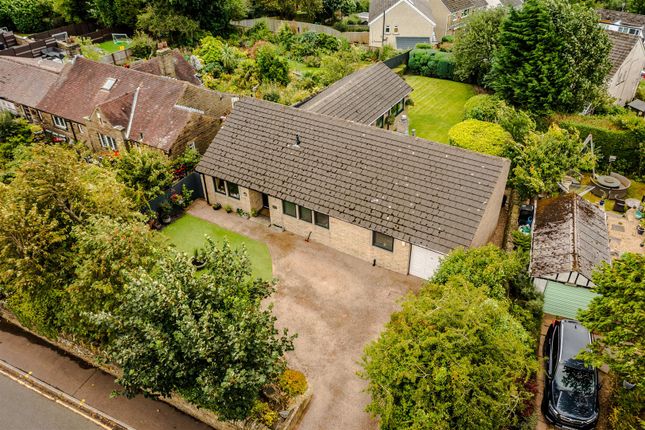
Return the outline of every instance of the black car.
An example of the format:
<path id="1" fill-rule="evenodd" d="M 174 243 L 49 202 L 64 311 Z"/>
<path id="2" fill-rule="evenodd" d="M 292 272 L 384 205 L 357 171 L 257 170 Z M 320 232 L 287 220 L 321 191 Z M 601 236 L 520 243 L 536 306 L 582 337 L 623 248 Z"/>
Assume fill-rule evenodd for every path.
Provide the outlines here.
<path id="1" fill-rule="evenodd" d="M 596 369 L 588 367 L 581 361 L 576 359 L 577 354 L 588 347 L 592 340 L 591 334 L 579 322 L 572 320 L 553 321 L 546 335 L 543 352 L 545 360 L 545 387 L 542 405 L 542 410 L 546 419 L 557 426 L 566 429 L 586 430 L 595 428 L 598 418 L 599 410 L 598 395 L 599 391 L 598 374 Z"/>

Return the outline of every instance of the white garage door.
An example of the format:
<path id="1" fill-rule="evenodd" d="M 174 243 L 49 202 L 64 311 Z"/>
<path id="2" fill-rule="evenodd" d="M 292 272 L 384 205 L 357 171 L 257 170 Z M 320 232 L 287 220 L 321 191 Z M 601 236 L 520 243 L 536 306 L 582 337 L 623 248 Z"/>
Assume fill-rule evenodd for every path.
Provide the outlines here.
<path id="1" fill-rule="evenodd" d="M 411 252 L 409 273 L 411 275 L 426 279 L 430 278 L 438 268 L 440 263 L 440 259 L 445 255 L 427 249 L 412 245 Z"/>

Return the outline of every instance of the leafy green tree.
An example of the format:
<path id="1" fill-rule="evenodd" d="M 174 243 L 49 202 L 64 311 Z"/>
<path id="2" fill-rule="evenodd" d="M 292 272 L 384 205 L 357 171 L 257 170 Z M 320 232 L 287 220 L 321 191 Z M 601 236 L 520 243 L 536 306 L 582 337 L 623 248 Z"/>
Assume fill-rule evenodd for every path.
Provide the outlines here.
<path id="1" fill-rule="evenodd" d="M 53 0 L 52 3 L 54 12 L 58 13 L 60 15 L 68 22 L 81 23 L 89 18 L 89 11 L 86 0 Z"/>
<path id="2" fill-rule="evenodd" d="M 550 194 L 558 191 L 558 183 L 568 171 L 584 168 L 589 169 L 594 161 L 592 153 L 588 152 L 583 154 L 583 145 L 577 132 L 564 130 L 553 124 L 546 133 L 530 133 L 522 143 L 517 143 L 510 158 L 513 162 L 512 172 L 513 178 L 510 180 L 523 197 L 529 197 L 541 194 Z"/>
<path id="3" fill-rule="evenodd" d="M 134 57 L 139 58 L 147 59 L 153 56 L 156 50 L 157 46 L 157 42 L 151 37 L 147 34 L 138 30 L 133 37 L 130 45 L 129 46 Z"/>
<path id="4" fill-rule="evenodd" d="M 0 113 L 0 172 L 4 172 L 15 158 L 17 153 L 24 147 L 30 145 L 34 137 L 34 127 L 25 120 L 21 118 L 16 118 L 7 111 Z"/>
<path id="5" fill-rule="evenodd" d="M 188 16 L 175 13 L 170 9 L 156 8 L 152 6 L 147 6 L 143 13 L 137 15 L 137 28 L 146 32 L 159 39 L 167 39 L 172 43 L 180 45 L 193 45 L 201 36 L 203 32 L 198 21 Z"/>
<path id="6" fill-rule="evenodd" d="M 37 32 L 61 24 L 61 17 L 53 11 L 51 0 L 0 0 L 0 9 L 3 11 L 2 15 L 5 15 L 5 19 L 10 18 L 11 24 L 18 32 L 25 33 Z"/>
<path id="7" fill-rule="evenodd" d="M 121 153 L 114 160 L 113 166 L 117 179 L 127 186 L 126 192 L 129 196 L 139 207 L 144 207 L 151 200 L 162 194 L 169 188 L 173 181 L 173 176 L 170 160 L 163 154 L 157 151 L 152 150 L 138 149 L 132 149 Z"/>
<path id="8" fill-rule="evenodd" d="M 498 124 L 472 119 L 468 119 L 453 126 L 448 132 L 450 145 L 486 154 L 498 156 L 503 156 L 507 150 L 507 147 L 512 144 L 512 136 L 507 132 Z"/>
<path id="9" fill-rule="evenodd" d="M 93 15 L 99 22 L 107 27 L 126 26 L 130 28 L 134 28 L 137 22 L 137 15 L 144 9 L 147 2 L 146 0 L 89 0 L 90 10 Z"/>
<path id="10" fill-rule="evenodd" d="M 274 82 L 286 85 L 289 83 L 289 64 L 287 59 L 280 55 L 278 50 L 273 44 L 265 44 L 258 49 L 256 56 L 257 67 L 261 81 Z"/>
<path id="11" fill-rule="evenodd" d="M 322 72 L 320 78 L 321 84 L 326 86 L 331 84 L 354 72 L 358 69 L 359 62 L 358 55 L 353 49 L 348 51 L 339 51 L 333 54 L 323 56 L 321 60 L 321 68 Z"/>
<path id="12" fill-rule="evenodd" d="M 466 103 L 465 108 L 464 118 L 492 122 L 499 124 L 508 132 L 509 132 L 515 141 L 522 142 L 529 133 L 535 131 L 536 127 L 535 121 L 524 111 L 516 109 L 498 97 L 484 94 L 471 97 Z"/>
<path id="13" fill-rule="evenodd" d="M 609 58 L 610 43 L 604 31 L 598 24 L 598 16 L 593 9 L 561 0 L 527 0 L 521 9 L 512 9 L 507 19 L 503 22 L 497 50 L 490 75 L 490 86 L 509 103 L 537 114 L 552 112 L 578 112 L 597 99 L 598 95 L 604 93 L 605 80 L 610 68 Z"/>
<path id="14" fill-rule="evenodd" d="M 499 46 L 500 27 L 508 13 L 507 9 L 500 7 L 477 12 L 468 16 L 465 25 L 457 33 L 452 51 L 455 58 L 455 69 L 454 74 L 459 80 L 476 83 L 480 85 L 487 86 L 486 78 L 491 69 L 494 56 Z"/>
<path id="15" fill-rule="evenodd" d="M 394 313 L 378 340 L 369 345 L 364 352 L 361 376 L 367 380 L 371 401 L 366 410 L 379 418 L 381 429 L 503 429 L 518 425 L 522 415 L 532 403 L 532 394 L 523 387 L 536 370 L 531 339 L 523 328 L 509 313 L 505 302 L 490 298 L 484 289 L 476 287 L 463 278 L 455 277 L 442 284 L 429 283 L 415 296 L 409 296 L 402 304 L 402 311 Z"/>
<path id="16" fill-rule="evenodd" d="M 433 283 L 445 283 L 454 277 L 462 277 L 475 286 L 484 290 L 489 297 L 499 300 L 510 299 L 510 310 L 517 320 L 521 322 L 528 332 L 538 337 L 541 322 L 543 301 L 542 296 L 535 289 L 528 275 L 529 254 L 519 251 L 507 252 L 493 245 L 465 250 L 459 249 L 454 250 L 443 259 L 439 268 L 432 279 Z"/>
<path id="17" fill-rule="evenodd" d="M 582 354 L 587 361 L 598 367 L 605 364 L 621 379 L 636 384 L 632 391 L 619 393 L 619 400 L 611 417 L 619 426 L 614 428 L 637 429 L 642 427 L 645 408 L 645 388 L 642 383 L 645 379 L 645 297 L 645 254 L 625 253 L 620 258 L 613 260 L 612 264 L 603 264 L 594 272 L 593 279 L 595 285 L 594 290 L 598 294 L 590 303 L 588 309 L 579 312 L 578 318 L 590 331 L 600 334 L 595 339 L 589 352 Z"/>
<path id="18" fill-rule="evenodd" d="M 210 240 L 205 250 L 207 258 L 206 268 L 198 277 L 186 254 L 178 254 L 161 260 L 157 269 L 151 272 L 141 271 L 132 280 L 126 290 L 126 297 L 113 319 L 107 321 L 118 328 L 119 335 L 111 349 L 112 358 L 123 370 L 123 375 L 118 381 L 123 387 L 123 395 L 132 396 L 142 391 L 152 395 L 167 395 L 177 392 L 196 405 L 215 411 L 222 419 L 242 419 L 247 417 L 263 386 L 275 380 L 285 368 L 283 354 L 293 348 L 291 337 L 277 331 L 271 307 L 263 307 L 261 303 L 273 290 L 271 284 L 251 278 L 250 262 L 244 250 L 233 250 L 227 243 L 219 248 Z"/>
<path id="19" fill-rule="evenodd" d="M 224 42 L 220 39 L 212 36 L 208 36 L 200 40 L 200 46 L 193 52 L 204 62 L 204 70 L 214 76 L 218 76 L 222 73 L 233 73 L 240 63 L 246 56 L 241 50 Z"/>

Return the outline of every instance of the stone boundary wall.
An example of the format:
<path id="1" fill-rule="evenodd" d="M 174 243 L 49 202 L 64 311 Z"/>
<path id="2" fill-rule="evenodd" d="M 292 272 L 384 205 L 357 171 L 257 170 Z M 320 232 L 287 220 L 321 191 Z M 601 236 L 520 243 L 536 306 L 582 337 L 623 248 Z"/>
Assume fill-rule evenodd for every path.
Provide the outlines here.
<path id="1" fill-rule="evenodd" d="M 55 340 L 45 337 L 22 325 L 13 313 L 0 304 L 0 317 L 5 319 L 6 321 L 81 360 L 117 378 L 121 375 L 121 371 L 117 366 L 99 361 L 96 353 L 87 348 L 74 343 L 69 340 L 61 338 Z M 169 398 L 159 396 L 158 400 L 168 404 L 217 430 L 266 430 L 269 428 L 257 422 L 230 422 L 220 421 L 215 413 L 198 408 L 177 395 L 173 395 Z M 276 430 L 295 430 L 304 415 L 313 395 L 310 387 L 307 392 L 295 398 L 288 417 L 274 429 Z"/>

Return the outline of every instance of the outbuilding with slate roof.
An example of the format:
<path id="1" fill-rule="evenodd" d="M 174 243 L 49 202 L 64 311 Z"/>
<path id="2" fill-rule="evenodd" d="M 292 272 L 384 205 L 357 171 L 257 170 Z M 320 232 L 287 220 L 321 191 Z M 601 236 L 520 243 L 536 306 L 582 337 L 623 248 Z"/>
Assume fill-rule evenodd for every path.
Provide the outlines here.
<path id="1" fill-rule="evenodd" d="M 575 319 L 578 309 L 584 309 L 594 295 L 589 289 L 593 286 L 592 275 L 595 268 L 602 263 L 611 261 L 608 230 L 604 211 L 573 192 L 562 196 L 539 200 L 537 204 L 532 236 L 532 247 L 529 271 L 537 288 L 545 294 L 544 312 Z"/>
<path id="2" fill-rule="evenodd" d="M 389 269 L 426 278 L 432 274 L 441 257 L 455 248 L 477 246 L 486 244 L 496 227 L 510 164 L 506 159 L 486 155 L 304 110 L 246 97 L 237 102 L 198 166 L 209 203 L 262 214 L 268 218 L 271 224 Z"/>

